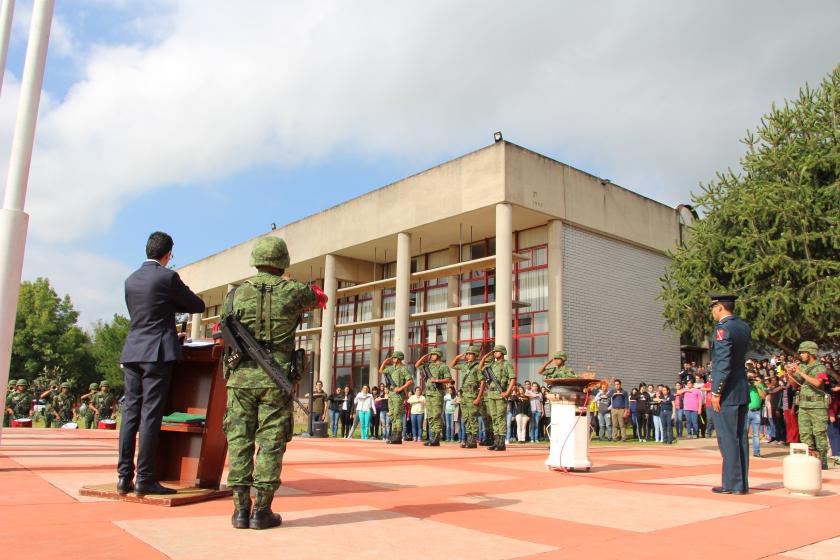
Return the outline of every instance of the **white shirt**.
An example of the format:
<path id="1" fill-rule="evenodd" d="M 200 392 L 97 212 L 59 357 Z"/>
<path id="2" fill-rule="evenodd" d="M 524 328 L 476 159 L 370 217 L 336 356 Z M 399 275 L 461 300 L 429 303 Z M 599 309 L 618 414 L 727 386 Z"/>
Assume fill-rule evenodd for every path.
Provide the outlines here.
<path id="1" fill-rule="evenodd" d="M 355 400 L 356 412 L 369 412 L 373 407 L 373 395 L 370 393 L 366 393 L 361 392 L 356 394 Z"/>

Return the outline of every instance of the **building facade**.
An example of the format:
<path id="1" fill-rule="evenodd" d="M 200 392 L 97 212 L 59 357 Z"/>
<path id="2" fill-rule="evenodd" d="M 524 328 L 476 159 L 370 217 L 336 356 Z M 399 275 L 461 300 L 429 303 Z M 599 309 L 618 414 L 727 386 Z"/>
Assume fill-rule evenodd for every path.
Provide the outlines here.
<path id="1" fill-rule="evenodd" d="M 664 326 L 658 294 L 663 273 L 669 261 L 666 252 L 675 248 L 680 238 L 680 219 L 676 210 L 517 145 L 502 141 L 265 234 L 284 237 L 293 259 L 288 273 L 293 279 L 320 283 L 331 300 L 326 309 L 306 314 L 298 331 L 299 344 L 310 353 L 311 375 L 322 380 L 326 387 L 378 383 L 378 365 L 394 349 L 404 350 L 409 365 L 433 347 L 441 348 L 447 361 L 470 345 L 506 344 L 520 381 L 541 379 L 536 372 L 555 350 L 567 350 L 572 368 L 595 371 L 601 378 L 618 377 L 628 384 L 671 381 L 680 368 L 680 335 Z M 207 311 L 191 320 L 193 338 L 208 336 L 227 291 L 254 273 L 247 261 L 254 239 L 178 269 L 185 282 L 205 300 Z"/>

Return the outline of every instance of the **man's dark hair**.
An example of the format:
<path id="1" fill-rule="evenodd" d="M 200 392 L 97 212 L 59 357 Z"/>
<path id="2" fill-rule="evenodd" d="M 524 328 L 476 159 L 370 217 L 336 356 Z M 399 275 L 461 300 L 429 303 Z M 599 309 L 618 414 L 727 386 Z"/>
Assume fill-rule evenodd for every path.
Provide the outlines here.
<path id="1" fill-rule="evenodd" d="M 146 255 L 148 259 L 159 260 L 172 250 L 174 242 L 171 236 L 163 232 L 157 231 L 149 236 L 146 247 Z"/>
<path id="2" fill-rule="evenodd" d="M 734 312 L 735 302 L 733 301 L 721 301 L 720 304 L 725 310 L 731 313 Z"/>

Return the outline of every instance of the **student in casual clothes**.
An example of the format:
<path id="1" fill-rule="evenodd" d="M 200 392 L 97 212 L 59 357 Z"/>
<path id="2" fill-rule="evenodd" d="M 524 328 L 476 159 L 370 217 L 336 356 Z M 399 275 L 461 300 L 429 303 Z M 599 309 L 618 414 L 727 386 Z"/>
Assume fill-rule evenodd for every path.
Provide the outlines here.
<path id="1" fill-rule="evenodd" d="M 329 398 L 329 405 L 328 410 L 332 437 L 336 437 L 339 424 L 341 405 L 344 399 L 343 392 L 340 387 L 336 387 L 335 391 Z"/>
<path id="2" fill-rule="evenodd" d="M 371 393 L 373 397 L 373 407 L 371 411 L 370 423 L 371 437 L 374 439 L 379 439 L 380 417 L 379 411 L 381 405 L 376 401 L 379 396 L 379 388 L 375 386 L 371 388 Z"/>
<path id="3" fill-rule="evenodd" d="M 683 388 L 683 383 L 677 382 L 675 385 L 675 391 L 673 392 L 674 414 L 674 423 L 676 436 L 679 438 L 683 438 L 683 428 L 684 424 L 683 420 L 682 399 L 681 391 Z"/>
<path id="4" fill-rule="evenodd" d="M 513 402 L 515 413 L 515 418 L 517 429 L 517 439 L 519 443 L 525 443 L 527 435 L 527 427 L 531 417 L 530 403 L 530 399 L 525 393 L 524 388 L 520 386 L 512 402 Z"/>
<path id="5" fill-rule="evenodd" d="M 610 411 L 610 395 L 608 383 L 605 379 L 600 382 L 599 390 L 594 400 L 597 405 L 598 428 L 598 433 L 599 439 L 603 441 L 612 439 L 612 431 Z"/>
<path id="6" fill-rule="evenodd" d="M 341 426 L 341 437 L 346 438 L 351 432 L 350 427 L 354 417 L 354 411 L 353 407 L 354 403 L 354 396 L 349 386 L 345 386 L 343 389 L 342 398 L 339 409 Z"/>
<path id="7" fill-rule="evenodd" d="M 415 392 L 408 400 L 408 404 L 410 405 L 412 433 L 415 442 L 421 441 L 423 432 L 422 430 L 425 413 L 425 396 L 421 395 L 421 387 L 416 387 Z"/>
<path id="8" fill-rule="evenodd" d="M 371 415 L 374 405 L 374 401 L 368 385 L 364 385 L 361 392 L 357 394 L 354 399 L 354 408 L 361 430 L 361 439 L 368 440 L 368 435 Z"/>
<path id="9" fill-rule="evenodd" d="M 640 442 L 646 442 L 649 437 L 649 432 L 651 397 L 645 384 L 641 383 L 639 386 L 639 392 L 637 398 L 637 418 L 638 438 Z"/>
<path id="10" fill-rule="evenodd" d="M 652 400 L 651 409 L 651 415 L 653 419 L 654 431 L 654 440 L 660 443 L 663 441 L 662 434 L 662 426 L 660 412 L 661 414 L 661 407 L 660 405 L 663 392 L 663 386 L 659 385 Z"/>
<path id="11" fill-rule="evenodd" d="M 609 393 L 610 399 L 610 413 L 612 429 L 612 437 L 613 441 L 624 441 L 629 440 L 625 427 L 625 420 L 629 412 L 628 394 L 622 387 L 620 378 L 614 381 L 614 389 Z"/>
<path id="12" fill-rule="evenodd" d="M 681 389 L 678 393 L 682 398 L 683 413 L 685 414 L 687 426 L 687 434 L 689 438 L 699 438 L 699 430 L 698 417 L 702 406 L 703 396 L 702 392 L 694 386 L 694 382 L 689 379 L 685 388 Z"/>
<path id="13" fill-rule="evenodd" d="M 639 389 L 634 388 L 630 391 L 629 398 L 630 416 L 632 427 L 634 439 L 640 439 L 637 420 L 637 415 L 638 407 L 637 409 Z"/>
<path id="14" fill-rule="evenodd" d="M 530 426 L 530 438 L 532 442 L 536 442 L 540 440 L 541 435 L 540 430 L 540 423 L 544 413 L 544 399 L 542 391 L 538 383 L 535 382 L 531 384 L 531 391 L 525 391 L 530 400 L 530 411 L 531 415 Z"/>
<path id="15" fill-rule="evenodd" d="M 661 395 L 658 399 L 658 403 L 660 408 L 660 417 L 662 436 L 662 442 L 668 444 L 673 443 L 672 416 L 674 414 L 673 399 L 668 386 L 664 386 Z"/>

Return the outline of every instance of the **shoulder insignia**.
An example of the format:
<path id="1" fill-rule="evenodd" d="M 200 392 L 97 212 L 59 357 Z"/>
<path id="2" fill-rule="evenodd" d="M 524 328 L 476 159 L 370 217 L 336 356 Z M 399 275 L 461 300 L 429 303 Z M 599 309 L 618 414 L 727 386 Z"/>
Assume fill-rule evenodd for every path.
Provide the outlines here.
<path id="1" fill-rule="evenodd" d="M 718 341 L 723 341 L 725 337 L 725 330 L 722 328 L 717 328 L 715 334 L 715 339 Z"/>

